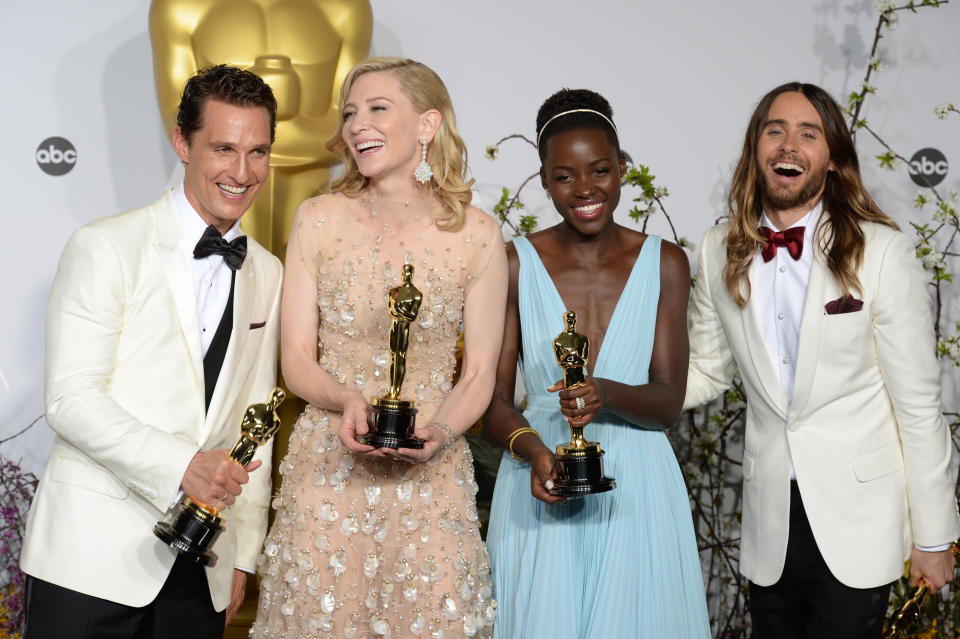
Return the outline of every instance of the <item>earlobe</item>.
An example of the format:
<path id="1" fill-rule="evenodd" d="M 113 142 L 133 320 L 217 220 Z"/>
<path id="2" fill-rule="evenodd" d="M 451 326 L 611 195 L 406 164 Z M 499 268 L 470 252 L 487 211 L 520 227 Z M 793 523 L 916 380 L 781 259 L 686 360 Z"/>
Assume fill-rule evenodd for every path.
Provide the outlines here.
<path id="1" fill-rule="evenodd" d="M 175 127 L 172 137 L 172 143 L 175 151 L 179 159 L 186 164 L 188 157 L 188 148 L 189 144 L 184 136 L 182 135 L 180 127 Z"/>

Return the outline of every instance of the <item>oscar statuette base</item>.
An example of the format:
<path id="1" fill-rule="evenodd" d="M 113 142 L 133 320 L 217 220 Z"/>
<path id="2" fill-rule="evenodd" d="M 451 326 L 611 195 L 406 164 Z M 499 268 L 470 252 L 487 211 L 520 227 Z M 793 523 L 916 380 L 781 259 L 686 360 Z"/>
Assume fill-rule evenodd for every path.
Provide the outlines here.
<path id="1" fill-rule="evenodd" d="M 363 443 L 379 448 L 386 448 L 397 449 L 401 448 L 422 449 L 424 445 L 424 440 L 413 436 L 414 427 L 417 410 L 412 402 L 406 400 L 392 399 L 384 397 L 375 399 L 371 404 L 371 432 L 363 438 Z"/>
<path id="2" fill-rule="evenodd" d="M 610 491 L 616 487 L 615 479 L 604 476 L 602 459 L 604 452 L 596 442 L 587 442 L 585 447 L 577 448 L 568 444 L 559 445 L 556 449 L 556 459 L 558 472 L 560 476 L 549 491 L 552 495 L 567 498 L 575 498 L 587 495 Z"/>
<path id="3" fill-rule="evenodd" d="M 224 529 L 223 519 L 214 511 L 193 501 L 188 497 L 175 505 L 168 520 L 157 522 L 154 528 L 155 535 L 179 553 L 204 566 L 211 567 L 216 565 L 218 557 L 210 548 Z"/>

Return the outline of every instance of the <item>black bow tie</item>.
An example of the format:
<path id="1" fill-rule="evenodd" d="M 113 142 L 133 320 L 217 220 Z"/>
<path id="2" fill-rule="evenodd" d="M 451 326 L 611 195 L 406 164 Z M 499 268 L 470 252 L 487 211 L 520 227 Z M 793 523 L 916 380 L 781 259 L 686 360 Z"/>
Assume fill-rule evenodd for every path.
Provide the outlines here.
<path id="1" fill-rule="evenodd" d="M 201 259 L 217 253 L 223 256 L 224 261 L 231 270 L 235 271 L 241 268 L 247 252 L 247 237 L 243 235 L 239 236 L 230 242 L 226 242 L 214 226 L 210 225 L 205 230 L 202 236 L 194 248 L 193 255 L 195 259 Z"/>

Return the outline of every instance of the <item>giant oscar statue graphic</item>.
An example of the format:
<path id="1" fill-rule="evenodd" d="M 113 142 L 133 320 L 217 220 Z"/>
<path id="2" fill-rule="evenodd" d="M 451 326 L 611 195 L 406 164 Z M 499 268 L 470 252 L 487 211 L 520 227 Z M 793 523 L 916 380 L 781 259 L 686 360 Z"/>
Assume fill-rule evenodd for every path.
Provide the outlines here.
<path id="1" fill-rule="evenodd" d="M 583 433 L 584 427 L 570 424 L 571 440 L 569 444 L 561 444 L 556 447 L 556 463 L 560 477 L 549 492 L 556 496 L 571 498 L 612 490 L 615 486 L 614 479 L 604 476 L 602 458 L 604 454 L 599 443 L 586 441 Z M 586 336 L 576 331 L 576 312 L 566 310 L 564 317 L 566 328 L 554 340 L 553 345 L 557 363 L 563 370 L 563 382 L 566 389 L 575 388 L 585 383 L 586 377 L 585 368 L 589 360 L 589 342 Z"/>
<path id="2" fill-rule="evenodd" d="M 161 114 L 168 133 L 172 133 L 181 90 L 185 82 L 198 68 L 224 63 L 246 68 L 260 75 L 272 88 L 278 101 L 276 140 L 272 148 L 269 177 L 250 210 L 243 215 L 243 229 L 282 260 L 295 211 L 300 202 L 326 188 L 335 159 L 324 147 L 324 142 L 335 132 L 338 116 L 336 109 L 339 87 L 348 70 L 368 55 L 372 33 L 372 12 L 368 0 L 152 0 L 149 18 L 155 80 Z"/>

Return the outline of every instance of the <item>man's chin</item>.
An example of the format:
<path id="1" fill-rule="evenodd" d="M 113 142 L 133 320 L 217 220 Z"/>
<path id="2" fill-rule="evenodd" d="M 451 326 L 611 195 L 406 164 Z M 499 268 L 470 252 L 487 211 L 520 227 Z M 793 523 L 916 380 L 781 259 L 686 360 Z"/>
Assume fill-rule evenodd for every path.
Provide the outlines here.
<path id="1" fill-rule="evenodd" d="M 810 181 L 792 188 L 773 188 L 764 180 L 761 190 L 762 198 L 765 204 L 775 210 L 783 211 L 797 208 L 814 202 L 823 191 L 825 182 Z"/>

